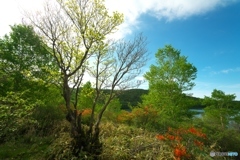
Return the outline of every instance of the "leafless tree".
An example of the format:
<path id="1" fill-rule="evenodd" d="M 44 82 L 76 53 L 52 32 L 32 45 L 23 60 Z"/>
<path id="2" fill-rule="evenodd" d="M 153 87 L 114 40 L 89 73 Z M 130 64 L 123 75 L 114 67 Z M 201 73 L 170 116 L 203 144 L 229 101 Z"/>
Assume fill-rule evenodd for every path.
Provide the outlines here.
<path id="1" fill-rule="evenodd" d="M 88 68 L 88 73 L 95 78 L 95 88 L 96 94 L 92 108 L 93 111 L 91 116 L 90 131 L 94 126 L 96 137 L 99 133 L 99 125 L 101 121 L 104 112 L 111 101 L 116 95 L 116 89 L 119 91 L 137 87 L 144 82 L 135 79 L 141 74 L 142 67 L 146 64 L 148 52 L 147 53 L 146 47 L 147 43 L 145 38 L 141 34 L 137 36 L 131 41 L 120 40 L 117 42 L 111 43 L 113 44 L 108 46 L 107 45 L 108 49 L 97 50 L 93 61 L 93 65 Z M 94 112 L 98 101 L 101 94 L 101 90 L 106 88 L 110 90 L 110 92 L 102 107 L 98 115 L 94 125 L 93 126 L 94 118 Z"/>

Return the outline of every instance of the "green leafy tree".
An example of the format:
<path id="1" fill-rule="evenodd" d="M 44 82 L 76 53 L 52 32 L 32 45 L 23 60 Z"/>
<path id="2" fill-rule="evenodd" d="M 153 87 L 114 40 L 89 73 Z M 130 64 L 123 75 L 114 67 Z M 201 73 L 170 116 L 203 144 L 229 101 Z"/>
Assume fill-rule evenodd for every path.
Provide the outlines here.
<path id="1" fill-rule="evenodd" d="M 205 96 L 202 103 L 207 107 L 204 109 L 205 113 L 204 117 L 205 121 L 209 121 L 206 123 L 212 124 L 216 127 L 219 128 L 226 129 L 227 126 L 230 120 L 230 117 L 236 115 L 236 110 L 234 110 L 234 101 L 236 97 L 236 95 L 234 94 L 226 94 L 222 91 L 220 90 L 214 89 L 210 97 Z"/>
<path id="2" fill-rule="evenodd" d="M 30 21 L 37 31 L 44 39 L 51 49 L 50 51 L 54 58 L 61 74 L 59 75 L 62 93 L 67 111 L 67 119 L 70 123 L 71 127 L 71 136 L 73 139 L 73 152 L 76 156 L 83 151 L 95 155 L 101 153 L 101 145 L 99 139 L 99 135 L 100 131 L 99 127 L 102 116 L 107 107 L 114 98 L 114 89 L 118 87 L 118 89 L 127 89 L 126 84 L 135 78 L 139 73 L 139 69 L 145 64 L 144 60 L 146 51 L 145 46 L 145 41 L 141 36 L 132 42 L 126 43 L 119 43 L 113 47 L 107 42 L 106 37 L 115 31 L 119 25 L 123 22 L 123 16 L 117 12 L 114 12 L 110 15 L 104 4 L 104 0 L 57 0 L 55 8 L 51 5 L 46 5 L 44 13 L 33 16 L 29 16 Z M 90 121 L 88 125 L 88 129 L 81 124 L 81 114 L 77 111 L 79 96 L 83 78 L 87 70 L 91 76 L 95 78 L 95 82 L 94 87 L 95 93 L 91 110 L 92 111 Z M 96 107 L 101 97 L 100 95 L 103 88 L 110 88 L 110 93 L 105 99 L 97 116 L 95 116 Z"/>
<path id="3" fill-rule="evenodd" d="M 234 101 L 237 95 L 233 94 L 226 94 L 222 91 L 220 90 L 214 89 L 210 97 L 205 96 L 202 102 L 204 106 L 206 106 L 204 109 L 204 114 L 202 120 L 202 128 L 203 128 L 208 132 L 209 138 L 209 145 L 214 149 L 221 151 L 226 151 L 230 150 L 239 151 L 240 136 L 239 135 L 239 128 L 235 128 L 230 125 L 233 121 L 235 124 L 240 122 L 234 120 L 237 117 L 239 117 L 239 108 L 237 108 L 236 104 Z"/>
<path id="4" fill-rule="evenodd" d="M 170 45 L 166 45 L 163 49 L 159 49 L 155 56 L 157 61 L 156 65 L 151 65 L 150 70 L 144 75 L 145 79 L 149 82 L 149 94 L 143 97 L 145 105 L 152 105 L 160 109 L 160 112 L 163 116 L 168 115 L 175 116 L 179 116 L 183 114 L 186 109 L 186 102 L 184 102 L 186 95 L 182 92 L 186 91 L 191 90 L 194 85 L 193 81 L 196 77 L 197 70 L 195 66 L 187 61 L 187 57 L 180 55 L 180 51 L 175 49 Z"/>
<path id="5" fill-rule="evenodd" d="M 57 112 L 59 103 L 63 103 L 61 98 L 59 98 L 60 92 L 57 82 L 53 75 L 58 74 L 58 69 L 55 62 L 53 61 L 53 57 L 46 48 L 46 45 L 40 37 L 36 34 L 31 26 L 21 24 L 17 25 L 11 26 L 12 31 L 7 35 L 0 39 L 0 82 L 1 108 L 2 123 L 6 130 L 10 131 L 13 126 L 19 130 L 20 126 L 23 128 L 25 125 L 25 130 L 30 129 L 25 121 L 35 120 L 39 125 L 32 126 L 37 133 L 46 131 L 45 129 L 49 128 L 51 123 L 57 118 L 61 117 L 59 112 Z M 11 119 L 12 116 L 11 124 L 7 125 L 4 123 L 8 123 L 7 118 Z M 12 132 L 11 136 L 17 138 L 19 134 L 12 134 L 17 132 Z M 17 125 L 18 122 L 23 122 L 23 125 Z M 3 112 L 5 112 L 5 116 L 3 116 Z M 52 115 L 51 118 L 47 115 Z M 43 123 L 48 122 L 48 125 Z"/>
<path id="6" fill-rule="evenodd" d="M 91 82 L 87 82 L 87 84 L 86 82 L 80 90 L 79 99 L 79 109 L 82 109 L 91 108 L 93 104 L 94 94 L 95 96 L 94 89 L 95 88 L 92 88 Z"/>
<path id="7" fill-rule="evenodd" d="M 37 90 L 39 90 L 41 85 L 43 90 L 44 90 L 43 86 L 47 83 L 52 82 L 52 76 L 50 76 L 50 72 L 56 71 L 56 66 L 53 61 L 53 58 L 46 49 L 45 45 L 39 36 L 34 32 L 32 27 L 24 25 L 15 25 L 11 27 L 12 31 L 9 35 L 5 35 L 0 42 L 0 52 L 1 50 L 0 59 L 0 73 L 4 79 L 0 80 L 2 89 L 1 90 L 1 94 L 4 95 L 9 91 L 13 91 L 20 92 L 26 90 L 30 88 Z"/>

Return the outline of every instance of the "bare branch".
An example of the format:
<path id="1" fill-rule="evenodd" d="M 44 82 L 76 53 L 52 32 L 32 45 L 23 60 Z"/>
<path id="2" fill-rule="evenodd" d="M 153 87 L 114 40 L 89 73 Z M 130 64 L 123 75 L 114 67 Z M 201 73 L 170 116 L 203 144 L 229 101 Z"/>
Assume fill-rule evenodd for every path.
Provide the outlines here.
<path id="1" fill-rule="evenodd" d="M 100 112 L 98 115 L 98 118 L 95 124 L 97 128 L 104 112 L 111 101 L 115 96 L 114 90 L 116 89 L 123 90 L 136 87 L 141 83 L 136 82 L 135 78 L 140 75 L 142 67 L 146 64 L 147 60 L 146 40 L 141 34 L 135 37 L 132 41 L 125 42 L 124 40 L 117 41 L 119 42 L 108 43 L 108 46 L 102 46 L 101 50 L 97 51 L 95 59 L 92 59 L 92 66 L 88 69 L 88 73 L 95 78 L 95 87 L 97 92 L 103 88 L 107 88 L 111 91 Z M 100 95 L 100 92 L 95 93 Z M 96 102 L 99 99 L 95 99 Z M 99 97 L 99 95 L 96 96 Z"/>

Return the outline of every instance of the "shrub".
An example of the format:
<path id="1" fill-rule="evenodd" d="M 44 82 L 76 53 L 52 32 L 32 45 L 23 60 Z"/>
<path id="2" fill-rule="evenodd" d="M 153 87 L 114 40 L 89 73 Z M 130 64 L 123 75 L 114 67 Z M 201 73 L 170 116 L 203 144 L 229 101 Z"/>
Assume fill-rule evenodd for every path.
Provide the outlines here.
<path id="1" fill-rule="evenodd" d="M 154 160 L 155 159 L 163 159 L 165 160 L 174 158 L 173 154 L 171 151 L 171 149 L 165 142 L 159 141 L 154 138 L 155 134 L 142 129 L 130 126 L 123 124 L 113 124 L 112 122 L 108 122 L 101 125 L 101 135 L 100 133 L 101 142 L 103 142 L 103 152 L 98 158 L 104 160 L 128 160 L 132 159 L 137 160 L 150 159 Z"/>
<path id="2" fill-rule="evenodd" d="M 69 131 L 70 129 L 69 124 L 70 123 L 65 120 L 63 120 L 58 123 L 57 122 L 53 129 L 52 127 L 53 136 L 52 141 L 51 143 L 45 151 L 43 157 L 45 159 L 66 159 L 74 159 L 74 156 L 72 155 L 71 144 L 72 139 L 70 136 Z M 76 157 L 75 158 L 76 160 Z"/>
<path id="3" fill-rule="evenodd" d="M 124 110 L 123 109 L 119 115 L 118 114 L 117 121 L 121 123 L 125 123 L 131 125 L 133 123 L 132 120 L 134 117 L 134 116 L 131 112 Z"/>
<path id="4" fill-rule="evenodd" d="M 27 132 L 33 124 L 36 124 L 36 120 L 33 119 L 32 115 L 34 107 L 38 105 L 39 103 L 40 102 L 35 102 L 35 104 L 31 104 L 28 100 L 28 99 L 23 98 L 25 92 L 20 93 L 14 92 L 8 92 L 6 97 L 0 97 L 0 142 L 3 142 L 9 139 L 13 139 Z"/>
<path id="5" fill-rule="evenodd" d="M 33 118 L 37 121 L 37 125 L 35 126 L 36 130 L 36 134 L 40 136 L 52 135 L 54 129 L 59 121 L 63 120 L 65 117 L 65 113 L 58 107 L 60 106 L 48 106 L 40 105 L 42 106 L 35 107 L 33 114 Z"/>
<path id="6" fill-rule="evenodd" d="M 191 127 L 187 129 L 181 128 L 178 129 L 168 128 L 168 131 L 164 134 L 160 134 L 155 137 L 160 141 L 164 141 L 170 145 L 173 150 L 174 155 L 176 160 L 185 159 L 199 159 L 197 158 L 203 159 L 207 157 L 209 157 L 209 153 L 210 153 L 205 145 L 204 145 L 207 139 L 207 136 L 200 130 L 193 127 Z"/>
<path id="7" fill-rule="evenodd" d="M 118 121 L 121 122 L 136 126 L 136 127 L 140 127 L 144 129 L 153 130 L 158 130 L 159 128 L 159 123 L 160 119 L 158 115 L 158 111 L 155 109 L 151 107 L 145 106 L 146 107 L 135 108 L 131 111 L 133 112 L 123 111 L 121 113 L 118 117 Z"/>
<path id="8" fill-rule="evenodd" d="M 67 160 L 71 159 L 72 160 L 76 160 L 80 159 L 81 160 L 85 160 L 83 159 L 89 160 L 93 159 L 94 155 L 92 155 L 82 149 L 81 148 L 79 152 L 77 155 L 74 151 L 74 147 L 76 144 L 76 142 L 73 137 L 69 134 L 70 129 L 69 122 L 65 120 L 63 120 L 56 126 L 54 130 L 55 136 L 51 144 L 48 148 L 46 152 L 45 151 L 44 159 L 50 160 L 54 159 Z M 89 127 L 85 125 L 84 124 L 82 129 L 85 131 L 90 128 Z"/>
<path id="9" fill-rule="evenodd" d="M 231 151 L 240 153 L 239 145 L 240 143 L 240 138 L 239 131 L 229 129 L 221 130 L 223 129 L 218 129 L 213 126 L 203 125 L 203 127 L 206 132 L 209 136 L 208 137 L 208 145 L 210 146 L 212 151 L 222 152 L 226 152 Z"/>
<path id="10" fill-rule="evenodd" d="M 88 108 L 86 109 L 85 109 L 81 111 L 82 113 L 82 118 L 81 116 L 82 120 L 82 122 L 81 120 L 82 124 L 88 124 L 89 124 L 89 122 L 91 117 L 92 111 L 92 109 Z"/>

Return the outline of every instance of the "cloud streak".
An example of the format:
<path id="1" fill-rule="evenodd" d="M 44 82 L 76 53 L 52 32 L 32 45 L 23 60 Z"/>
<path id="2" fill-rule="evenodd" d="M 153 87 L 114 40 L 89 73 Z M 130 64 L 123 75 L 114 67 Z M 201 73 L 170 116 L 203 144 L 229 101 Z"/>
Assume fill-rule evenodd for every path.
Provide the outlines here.
<path id="1" fill-rule="evenodd" d="M 201 15 L 213 10 L 218 7 L 223 7 L 231 4 L 237 1 L 235 0 L 180 0 L 147 0 L 149 1 L 143 0 L 120 0 L 116 1 L 110 0 L 106 0 L 106 4 L 107 8 L 111 11 L 118 11 L 124 14 L 125 18 L 125 22 L 120 28 L 120 32 L 118 36 L 124 37 L 124 35 L 129 34 L 140 24 L 139 17 L 144 14 L 148 14 L 160 20 L 163 19 L 169 22 L 175 20 L 186 19 L 192 16 Z"/>
<path id="2" fill-rule="evenodd" d="M 238 68 L 234 68 L 224 69 L 220 71 L 212 71 L 211 73 L 215 75 L 218 74 L 227 74 L 231 73 L 240 72 L 240 67 L 236 67 Z"/>

